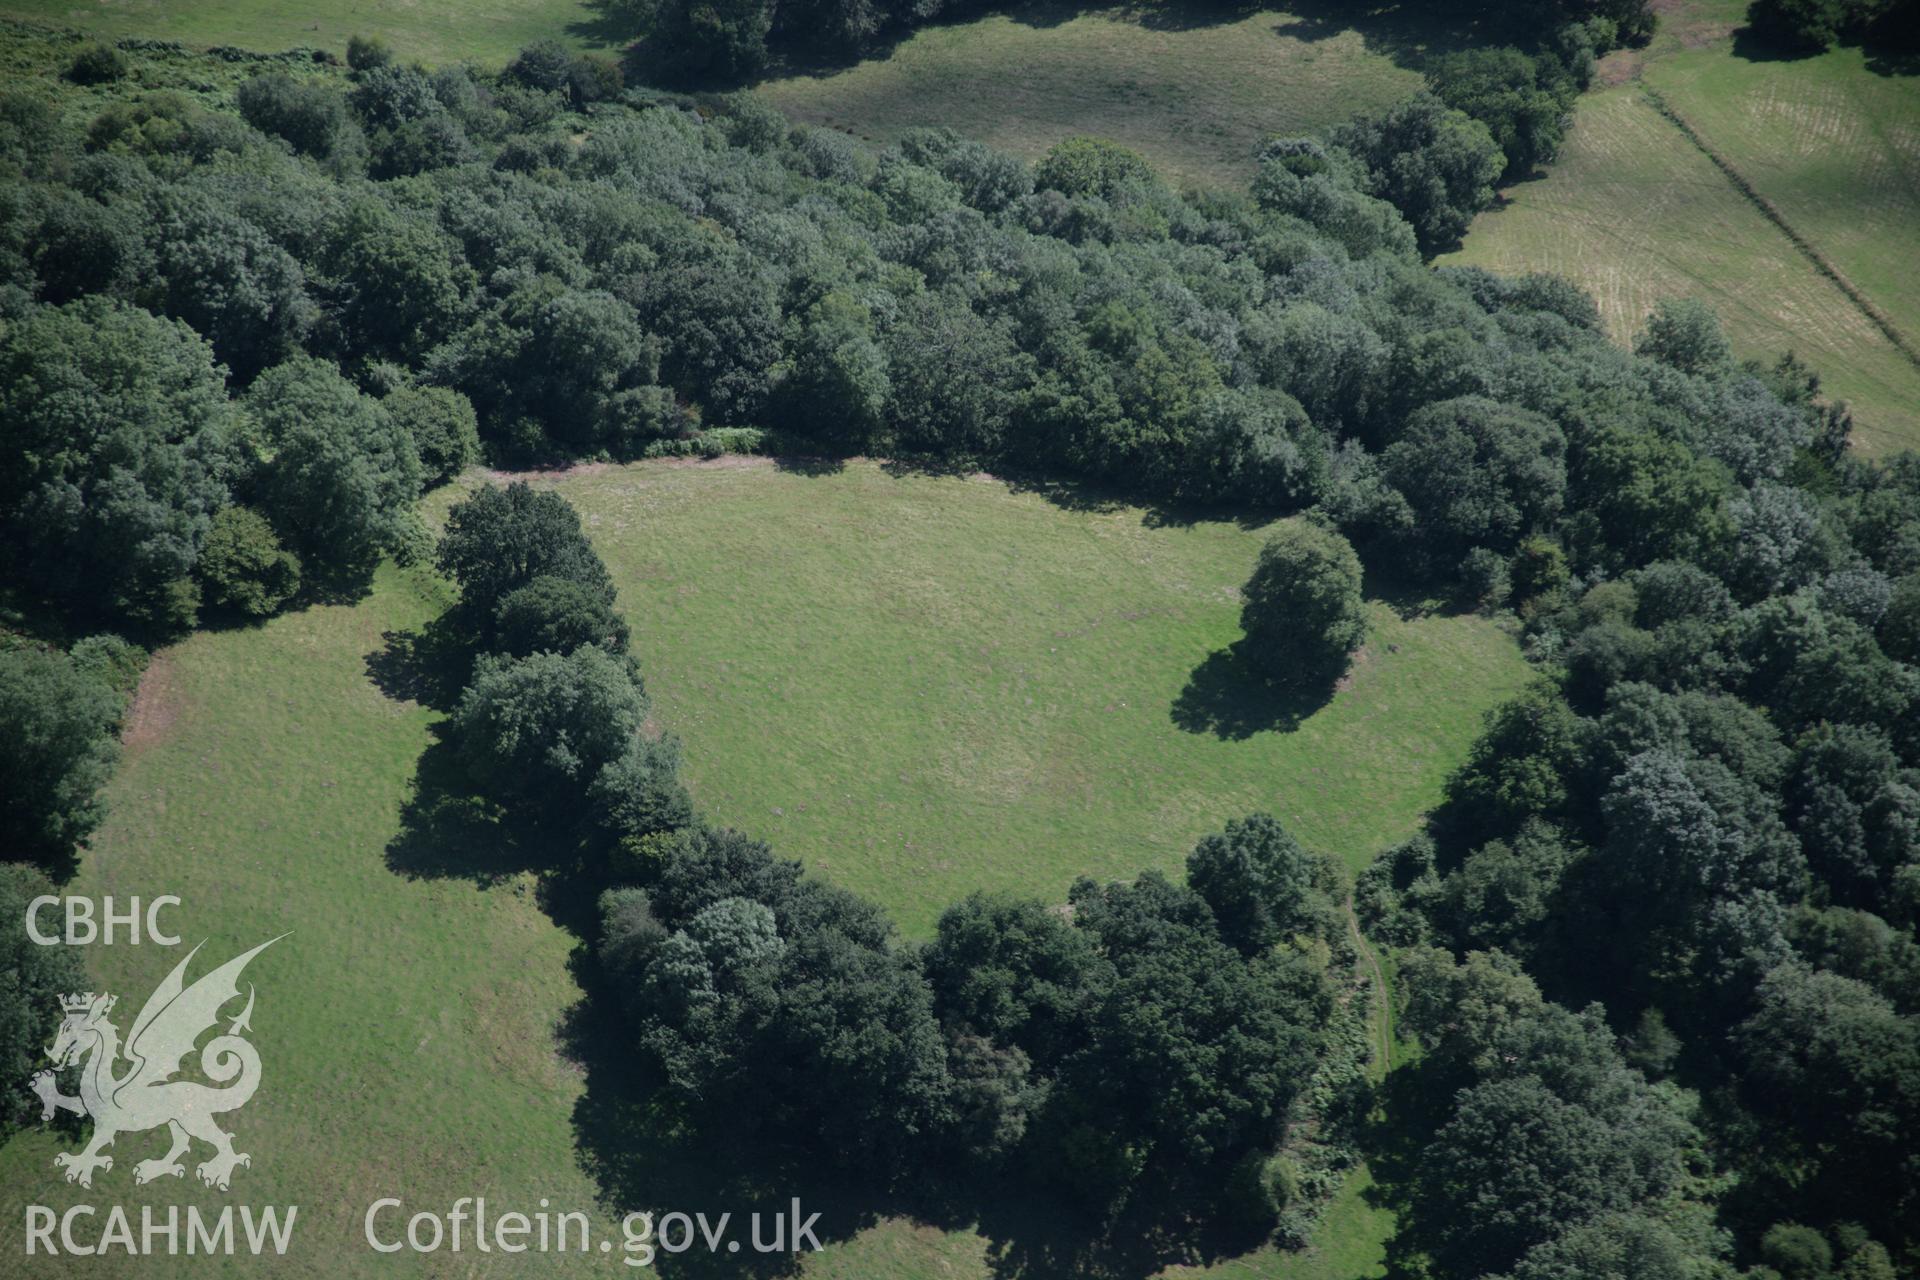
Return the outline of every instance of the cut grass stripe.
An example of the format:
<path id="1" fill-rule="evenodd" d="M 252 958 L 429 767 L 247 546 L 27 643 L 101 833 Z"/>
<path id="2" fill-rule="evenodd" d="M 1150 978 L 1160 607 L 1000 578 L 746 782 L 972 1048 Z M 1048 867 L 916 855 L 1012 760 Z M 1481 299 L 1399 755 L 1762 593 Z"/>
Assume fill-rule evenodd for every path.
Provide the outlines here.
<path id="1" fill-rule="evenodd" d="M 1686 118 L 1677 111 L 1658 90 L 1641 81 L 1640 90 L 1654 110 L 1675 127 L 1733 185 L 1735 189 L 1789 240 L 1817 271 L 1835 285 L 1861 313 L 1916 369 L 1920 369 L 1920 353 L 1895 323 L 1846 277 L 1844 273 L 1786 218 L 1784 214 L 1737 169 L 1731 161 L 1705 140 Z"/>

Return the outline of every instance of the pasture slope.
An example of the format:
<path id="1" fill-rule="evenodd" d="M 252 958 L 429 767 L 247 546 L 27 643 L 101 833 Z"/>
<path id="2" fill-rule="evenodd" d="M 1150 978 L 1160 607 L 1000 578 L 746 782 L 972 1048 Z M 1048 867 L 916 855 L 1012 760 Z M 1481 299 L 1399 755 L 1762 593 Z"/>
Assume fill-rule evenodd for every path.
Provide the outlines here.
<path id="1" fill-rule="evenodd" d="M 1123 505 L 1073 509 L 986 477 L 936 479 L 858 462 L 827 475 L 799 475 L 759 458 L 713 463 L 577 469 L 552 483 L 579 511 L 614 576 L 660 722 L 685 741 L 687 778 L 701 809 L 887 906 L 909 936 L 928 937 L 940 911 L 976 887 L 1062 898 L 1076 875 L 1125 879 L 1150 866 L 1177 874 L 1195 841 L 1233 816 L 1270 809 L 1307 843 L 1359 868 L 1382 848 L 1411 834 L 1477 730 L 1482 711 L 1526 677 L 1514 642 L 1494 625 L 1474 616 L 1403 616 L 1376 600 L 1373 637 L 1344 690 L 1321 708 L 1294 708 L 1262 697 L 1223 650 L 1238 636 L 1238 593 L 1262 543 L 1258 531 L 1227 522 L 1169 523 Z"/>
<path id="2" fill-rule="evenodd" d="M 1154 521 L 1134 508 L 1073 506 L 981 478 L 898 477 L 867 463 L 819 477 L 741 461 L 587 469 L 548 479 L 581 508 L 618 581 L 662 723 L 687 740 L 690 781 L 703 808 L 885 903 L 914 935 L 925 935 L 939 907 L 977 885 L 1059 895 L 1073 876 L 1177 867 L 1194 836 L 1251 807 L 1280 810 L 1307 840 L 1354 863 L 1411 829 L 1489 707 L 1526 677 L 1513 642 L 1490 621 L 1376 607 L 1380 632 L 1349 686 L 1290 733 L 1219 723 L 1234 679 L 1214 666 L 1208 693 L 1174 721 L 1189 676 L 1234 635 L 1234 595 L 1260 540 L 1251 528 Z M 253 1159 L 228 1196 L 175 1182 L 134 1188 L 130 1168 L 157 1136 L 127 1136 L 91 1192 L 62 1183 L 50 1160 L 69 1140 L 31 1130 L 0 1149 L 0 1192 L 10 1204 L 299 1204 L 296 1248 L 272 1270 L 288 1276 L 574 1274 L 611 1264 L 569 1256 L 373 1255 L 360 1238 L 360 1214 L 380 1195 L 442 1210 L 460 1195 L 485 1194 L 495 1206 L 593 1208 L 596 1237 L 613 1226 L 575 1149 L 571 1120 L 583 1084 L 562 1050 L 560 1027 L 579 993 L 567 967 L 574 941 L 544 914 L 532 876 L 413 878 L 388 866 L 417 759 L 434 740 L 435 715 L 375 684 L 388 633 L 414 630 L 445 607 L 447 588 L 427 571 L 386 569 L 358 605 L 313 607 L 254 629 L 200 634 L 160 654 L 144 683 L 103 827 L 72 890 L 86 896 L 179 894 L 181 931 L 213 962 L 291 929 L 250 971 L 267 1086 L 230 1124 Z M 891 1220 L 809 1262 L 818 1277 L 985 1277 L 988 1242 Z M 1283 1280 L 1348 1280 L 1377 1271 L 1393 1217 L 1367 1201 L 1363 1172 L 1332 1206 L 1314 1251 L 1236 1259 L 1231 1271 Z M 88 950 L 91 982 L 135 1007 L 180 953 L 125 945 Z M 128 1258 L 58 1259 L 34 1275 L 252 1275 L 246 1260 Z M 22 1258 L 22 1221 L 0 1221 L 0 1256 Z"/>
<path id="3" fill-rule="evenodd" d="M 1421 76 L 1386 51 L 1409 38 L 1399 27 L 1371 27 L 1365 18 L 1331 21 L 1274 8 L 1231 9 L 1181 22 L 1171 10 L 1133 6 L 1090 8 L 1057 0 L 1028 0 L 998 13 L 917 31 L 885 53 L 845 66 L 806 69 L 769 78 L 755 90 L 793 120 L 835 128 L 873 142 L 892 142 L 912 127 L 945 126 L 1033 160 L 1066 136 L 1089 134 L 1110 138 L 1143 153 L 1163 176 L 1185 186 L 1242 186 L 1252 177 L 1257 146 L 1273 134 L 1316 133 L 1364 110 L 1380 108 L 1420 88 Z"/>
<path id="4" fill-rule="evenodd" d="M 1741 0 L 1700 0 L 1666 15 L 1662 33 L 1647 51 L 1611 55 L 1602 71 L 1613 83 L 1582 98 L 1562 156 L 1545 177 L 1506 190 L 1507 203 L 1476 218 L 1461 251 L 1444 259 L 1509 272 L 1541 270 L 1564 274 L 1595 293 L 1611 336 L 1628 343 L 1660 296 L 1697 295 L 1717 309 L 1738 354 L 1770 359 L 1791 349 L 1821 373 L 1826 390 L 1854 407 L 1857 446 L 1871 455 L 1920 445 L 1920 293 L 1910 269 L 1915 245 L 1920 244 L 1920 78 L 1854 46 L 1792 61 L 1765 57 L 1735 35 L 1745 9 Z M 1709 157 L 1702 144 L 1733 170 L 1808 247 L 1804 250 Z M 1836 273 L 1905 339 L 1905 352 L 1827 271 Z M 1659 102 L 1685 122 L 1694 139 L 1660 111 Z"/>
<path id="5" fill-rule="evenodd" d="M 249 630 L 200 633 L 155 657 L 128 724 L 126 755 L 109 789 L 110 812 L 67 892 L 94 898 L 176 894 L 183 903 L 167 915 L 184 946 L 89 946 L 86 958 L 94 988 L 120 995 L 117 1023 L 124 1034 L 146 996 L 189 947 L 205 939 L 193 976 L 270 937 L 291 933 L 252 962 L 243 981 L 258 988 L 251 1038 L 261 1052 L 263 1084 L 255 1098 L 222 1121 L 253 1163 L 236 1171 L 229 1194 L 200 1187 L 189 1160 L 185 1178 L 135 1187 L 132 1165 L 165 1150 L 165 1131 L 122 1135 L 91 1190 L 65 1184 L 51 1157 L 75 1142 L 47 1129 L 26 1130 L 0 1149 L 0 1274 L 85 1277 L 259 1275 L 314 1277 L 448 1275 L 444 1258 L 375 1254 L 363 1243 L 361 1215 L 384 1195 L 441 1211 L 461 1194 L 528 1209 L 543 1195 L 559 1206 L 594 1209 L 596 1189 L 576 1162 L 570 1119 L 581 1081 L 557 1050 L 555 1023 L 579 995 L 566 967 L 572 941 L 539 910 L 529 875 L 481 892 L 469 880 L 406 880 L 389 869 L 385 854 L 434 715 L 384 694 L 369 679 L 366 656 L 383 648 L 382 632 L 418 627 L 445 607 L 446 588 L 424 572 L 386 569 L 360 604 L 309 608 Z M 139 1231 L 139 1206 L 299 1205 L 291 1247 L 284 1258 L 26 1258 L 17 1206 L 125 1205 Z M 459 1275 L 558 1274 L 565 1259 L 462 1254 Z M 613 1229 L 596 1211 L 595 1232 Z"/>
<path id="6" fill-rule="evenodd" d="M 349 37 L 358 34 L 383 38 L 402 57 L 437 65 L 471 59 L 499 65 L 535 39 L 556 38 L 583 49 L 613 50 L 632 38 L 630 28 L 584 0 L 314 0 L 299 5 L 249 0 L 0 0 L 0 15 L 50 26 L 76 28 L 112 39 L 139 38 L 176 41 L 198 47 L 233 46 L 267 53 L 308 46 L 342 54 Z"/>

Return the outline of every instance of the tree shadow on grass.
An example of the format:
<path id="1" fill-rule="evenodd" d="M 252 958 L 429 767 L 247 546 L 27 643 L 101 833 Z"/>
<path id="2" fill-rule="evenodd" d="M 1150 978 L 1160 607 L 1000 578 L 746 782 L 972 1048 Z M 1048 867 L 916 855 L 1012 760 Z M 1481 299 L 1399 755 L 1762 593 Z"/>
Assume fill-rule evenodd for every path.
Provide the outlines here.
<path id="1" fill-rule="evenodd" d="M 411 701 L 441 712 L 451 711 L 472 675 L 475 649 L 467 629 L 453 611 L 440 615 L 417 630 L 381 632 L 383 647 L 364 656 L 368 676 L 384 695 L 397 701 Z"/>
<path id="2" fill-rule="evenodd" d="M 1084 479 L 1067 478 L 1042 472 L 995 472 L 995 476 L 1015 492 L 1036 494 L 1063 511 L 1108 514 L 1132 508 L 1141 509 L 1143 523 L 1150 528 L 1189 528 L 1208 523 L 1232 523 L 1243 529 L 1259 529 L 1283 513 L 1275 510 L 1231 509 L 1206 504 L 1172 501 L 1134 490 Z"/>
<path id="3" fill-rule="evenodd" d="M 847 468 L 847 461 L 844 457 L 828 456 L 777 455 L 772 459 L 776 470 L 785 473 L 813 477 L 836 475 L 843 473 Z"/>
<path id="4" fill-rule="evenodd" d="M 413 793 L 402 808 L 400 828 L 385 848 L 388 869 L 410 880 L 463 879 L 482 889 L 498 888 L 535 876 L 538 906 L 557 924 L 579 937 L 591 937 L 598 924 L 598 895 L 607 883 L 606 870 L 587 855 L 571 815 L 518 815 L 473 792 L 447 725 L 433 727 L 437 740 L 423 752 L 417 764 Z"/>
<path id="5" fill-rule="evenodd" d="M 1764 63 L 1797 62 L 1820 56 L 1826 50 L 1817 48 L 1796 47 L 1782 43 L 1750 25 L 1743 25 L 1732 32 L 1732 50 L 1735 56 L 1747 62 Z"/>
<path id="6" fill-rule="evenodd" d="M 1885 44 L 1869 44 L 1866 50 L 1866 66 L 1871 73 L 1883 77 L 1901 77 L 1920 76 L 1920 38 L 1914 38 L 1914 43 L 1908 46 L 1897 47 Z"/>
<path id="7" fill-rule="evenodd" d="M 483 887 L 499 884 L 540 868 L 544 851 L 525 848 L 518 832 L 497 806 L 467 791 L 464 770 L 444 724 L 432 728 L 438 739 L 421 754 L 416 769 L 413 793 L 402 808 L 400 829 L 386 847 L 388 868 L 407 879 L 465 878 Z"/>
<path id="8" fill-rule="evenodd" d="M 1170 1204 L 1153 1195 L 1136 1195 L 1133 1210 L 1123 1212 L 1116 1222 L 1103 1224 L 1049 1197 L 1001 1192 L 987 1197 L 972 1224 L 988 1240 L 987 1261 L 991 1273 L 1002 1280 L 1047 1280 L 1070 1277 L 1092 1280 L 1144 1280 L 1176 1265 L 1207 1266 L 1247 1254 L 1266 1242 L 1266 1233 L 1234 1232 L 1181 1209 L 1177 1195 Z"/>
<path id="9" fill-rule="evenodd" d="M 1430 1243 L 1413 1213 L 1422 1158 L 1438 1130 L 1450 1119 L 1455 1093 L 1471 1081 L 1432 1058 L 1397 1067 L 1377 1089 L 1377 1104 L 1361 1135 L 1360 1144 L 1373 1183 L 1361 1196 L 1372 1207 L 1393 1212 L 1399 1223 L 1387 1243 L 1387 1274 L 1393 1278 L 1427 1274 L 1426 1256 Z"/>
<path id="10" fill-rule="evenodd" d="M 623 48 L 642 34 L 642 23 L 630 8 L 610 0 L 585 0 L 584 7 L 590 16 L 569 23 L 566 29 L 568 36 L 581 43 L 607 50 Z"/>
<path id="11" fill-rule="evenodd" d="M 1437 616 L 1453 616 L 1474 611 L 1473 603 L 1444 593 L 1416 575 L 1389 567 L 1389 554 L 1376 548 L 1363 558 L 1362 594 L 1365 600 L 1387 605 L 1401 621 L 1414 621 Z"/>
<path id="12" fill-rule="evenodd" d="M 1211 734 L 1224 740 L 1243 741 L 1265 731 L 1291 733 L 1330 701 L 1336 689 L 1335 677 L 1323 676 L 1284 686 L 1265 679 L 1247 658 L 1242 641 L 1226 648 L 1216 651 L 1195 668 L 1171 708 L 1170 717 L 1177 728 L 1192 734 Z"/>

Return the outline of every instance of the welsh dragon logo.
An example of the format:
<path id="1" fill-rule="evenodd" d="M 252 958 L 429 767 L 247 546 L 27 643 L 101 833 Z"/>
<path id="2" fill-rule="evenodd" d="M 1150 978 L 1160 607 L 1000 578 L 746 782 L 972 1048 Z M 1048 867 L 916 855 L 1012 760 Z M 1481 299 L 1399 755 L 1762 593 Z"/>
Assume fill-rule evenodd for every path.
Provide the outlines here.
<path id="1" fill-rule="evenodd" d="M 55 1067 L 35 1074 L 30 1085 L 43 1103 L 42 1119 L 51 1119 L 58 1108 L 92 1118 L 93 1136 L 83 1151 L 56 1155 L 54 1165 L 65 1170 L 66 1180 L 90 1188 L 95 1170 L 112 1170 L 113 1158 L 102 1153 L 121 1134 L 167 1126 L 172 1143 L 165 1155 L 135 1164 L 135 1183 L 185 1175 L 182 1160 L 195 1138 L 214 1147 L 214 1156 L 196 1166 L 197 1176 L 207 1185 L 226 1191 L 235 1167 L 250 1164 L 250 1156 L 233 1148 L 233 1135 L 221 1129 L 215 1117 L 243 1107 L 257 1090 L 261 1075 L 259 1052 L 239 1033 L 249 1030 L 255 995 L 249 983 L 245 1007 L 220 1034 L 198 1049 L 201 1071 L 214 1085 L 174 1078 L 201 1035 L 219 1022 L 222 1007 L 239 996 L 238 979 L 247 964 L 278 937 L 242 954 L 187 986 L 184 973 L 200 946 L 196 946 L 155 989 L 135 1019 L 123 1049 L 117 1027 L 108 1018 L 118 997 L 91 992 L 61 997 L 65 1018 L 48 1053 Z M 54 1072 L 82 1060 L 78 1098 L 60 1093 Z"/>

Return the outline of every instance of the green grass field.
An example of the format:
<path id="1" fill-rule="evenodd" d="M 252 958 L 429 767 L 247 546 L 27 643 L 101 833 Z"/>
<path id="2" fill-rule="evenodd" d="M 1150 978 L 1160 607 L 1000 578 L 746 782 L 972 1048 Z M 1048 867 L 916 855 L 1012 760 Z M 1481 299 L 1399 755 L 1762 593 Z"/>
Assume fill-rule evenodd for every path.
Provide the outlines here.
<path id="1" fill-rule="evenodd" d="M 992 481 L 893 476 L 866 464 L 823 478 L 733 463 L 585 469 L 561 480 L 617 575 L 662 723 L 687 739 L 691 782 L 703 807 L 883 901 L 920 934 L 943 903 L 980 884 L 1058 896 L 1072 876 L 1177 866 L 1192 837 L 1251 807 L 1275 807 L 1313 844 L 1355 861 L 1408 830 L 1490 705 L 1525 676 L 1512 641 L 1479 618 L 1378 616 L 1381 630 L 1351 685 L 1297 730 L 1232 740 L 1176 728 L 1169 715 L 1190 671 L 1233 635 L 1232 588 L 1250 566 L 1259 535 L 1231 525 L 1153 527 L 1135 510 L 1072 511 Z M 580 1257 L 374 1256 L 360 1240 L 360 1214 L 381 1194 L 443 1209 L 458 1195 L 592 1209 L 598 1187 L 579 1166 L 570 1120 L 583 1083 L 559 1051 L 556 1026 L 579 995 L 566 967 L 574 940 L 545 916 L 527 875 L 482 890 L 467 878 L 410 880 L 389 869 L 386 852 L 434 716 L 376 690 L 367 670 L 387 631 L 415 628 L 443 608 L 447 589 L 424 572 L 387 570 L 358 606 L 313 608 L 247 631 L 201 634 L 158 655 L 130 720 L 127 756 L 111 787 L 112 810 L 70 891 L 87 896 L 178 893 L 181 931 L 215 962 L 291 928 L 252 968 L 266 1087 L 231 1123 L 253 1160 L 227 1196 L 173 1183 L 135 1189 L 129 1165 L 159 1149 L 154 1135 L 127 1136 L 91 1192 L 64 1185 L 49 1161 L 72 1143 L 36 1129 L 0 1148 L 0 1187 L 11 1204 L 300 1204 L 297 1250 L 274 1267 L 281 1275 L 487 1275 L 590 1270 Z M 985 1240 L 890 1220 L 813 1261 L 819 1276 L 984 1276 Z M 1345 1280 L 1377 1272 L 1392 1215 L 1367 1203 L 1358 1177 L 1331 1209 L 1315 1252 L 1236 1259 L 1228 1271 L 1291 1280 Z M 136 1006 L 180 953 L 125 945 L 88 951 L 92 981 Z M 231 1274 L 247 1265 L 112 1258 L 54 1262 L 38 1274 Z M 0 1221 L 0 1256 L 21 1257 L 20 1220 Z"/>
<path id="2" fill-rule="evenodd" d="M 1161 11 L 1131 7 L 1093 10 L 1053 2 L 1023 4 L 967 22 L 924 28 L 888 52 L 847 67 L 775 78 L 757 87 L 760 94 L 793 119 L 833 127 L 876 142 L 892 142 L 911 127 L 945 126 L 1032 159 L 1065 137 L 1087 133 L 1110 138 L 1142 152 L 1168 178 L 1187 185 L 1243 185 L 1252 175 L 1257 144 L 1270 135 L 1316 132 L 1360 111 L 1389 104 L 1420 87 L 1420 76 L 1384 54 L 1357 28 L 1311 21 L 1275 8 L 1178 29 L 1155 21 Z"/>
<path id="3" fill-rule="evenodd" d="M 1650 63 L 1645 77 L 1717 150 L 1732 157 L 1745 176 L 1913 341 L 1920 344 L 1920 290 L 1911 271 L 1920 236 L 1920 75 L 1882 75 L 1870 70 L 1867 56 L 1860 48 L 1837 48 L 1819 57 L 1785 62 L 1758 62 L 1702 50 Z"/>
<path id="4" fill-rule="evenodd" d="M 1324 1213 L 1312 1247 L 1297 1253 L 1264 1250 L 1206 1267 L 1173 1267 L 1164 1272 L 1166 1280 L 1371 1280 L 1385 1275 L 1385 1242 L 1394 1229 L 1394 1214 L 1368 1202 L 1372 1185 L 1364 1166 L 1350 1175 Z M 897 1219 L 884 1221 L 843 1245 L 819 1255 L 807 1269 L 808 1280 L 984 1280 L 993 1274 L 989 1242 L 974 1232 L 950 1232 Z"/>
<path id="5" fill-rule="evenodd" d="M 383 696 L 366 677 L 365 656 L 382 648 L 382 630 L 418 626 L 445 606 L 444 588 L 426 576 L 383 570 L 373 596 L 356 606 L 312 608 L 250 631 L 199 634 L 156 658 L 129 724 L 127 754 L 110 788 L 111 813 L 67 892 L 88 897 L 175 894 L 183 901 L 167 918 L 188 946 L 207 938 L 193 976 L 270 937 L 292 931 L 247 969 L 259 995 L 252 1021 L 265 1083 L 249 1105 L 225 1119 L 253 1164 L 237 1171 L 230 1194 L 203 1189 L 193 1177 L 135 1188 L 131 1165 L 166 1149 L 163 1131 L 122 1136 L 91 1191 L 65 1184 L 50 1158 L 75 1144 L 48 1130 L 28 1130 L 0 1149 L 0 1196 L 9 1206 L 89 1204 L 139 1206 L 299 1205 L 294 1247 L 270 1269 L 283 1276 L 451 1275 L 431 1257 L 373 1254 L 362 1241 L 360 1214 L 386 1194 L 443 1210 L 456 1196 L 481 1192 L 529 1208 L 544 1194 L 559 1205 L 592 1210 L 596 1188 L 576 1164 L 570 1120 L 581 1081 L 556 1050 L 554 1022 L 579 996 L 566 968 L 572 941 L 538 909 L 530 877 L 483 892 L 466 880 L 403 881 L 384 858 L 419 754 L 429 741 L 430 712 Z M 0 1224 L 0 1272 L 11 1275 L 256 1274 L 264 1263 L 241 1259 L 23 1259 L 22 1220 L 11 1212 Z M 96 987 L 121 994 L 120 1030 L 185 948 L 91 946 L 85 959 Z M 460 1275 L 554 1273 L 554 1260 L 467 1254 Z"/>
<path id="6" fill-rule="evenodd" d="M 1544 270 L 1565 274 L 1595 293 L 1612 336 L 1626 343 L 1661 296 L 1695 295 L 1715 306 L 1739 355 L 1768 358 L 1790 348 L 1821 372 L 1827 391 L 1854 406 L 1857 445 L 1868 454 L 1920 445 L 1920 369 L 1660 112 L 1639 87 L 1649 85 L 1920 349 L 1920 291 L 1910 267 L 1920 236 L 1920 77 L 1878 75 L 1857 47 L 1793 61 L 1751 61 L 1736 54 L 1730 32 L 1744 6 L 1711 0 L 1674 16 L 1666 33 L 1644 55 L 1616 55 L 1609 69 L 1621 83 L 1583 97 L 1561 159 L 1545 178 L 1510 188 L 1508 205 L 1479 215 L 1460 252 L 1446 259 L 1505 271 Z"/>
<path id="7" fill-rule="evenodd" d="M 134 37 L 177 41 L 197 47 L 229 45 L 265 52 L 312 46 L 343 54 L 348 37 L 357 34 L 382 37 L 403 57 L 440 65 L 469 59 L 502 64 L 524 45 L 543 38 L 557 38 L 582 48 L 613 49 L 633 39 L 630 24 L 612 19 L 586 0 L 327 0 L 316 0 L 297 6 L 254 0 L 102 0 L 82 4 L 71 0 L 0 0 L 0 15 L 57 27 L 72 27 L 116 39 Z"/>
<path id="8" fill-rule="evenodd" d="M 896 476 L 865 462 L 828 476 L 793 475 L 761 459 L 579 470 L 554 484 L 580 512 L 615 577 L 661 723 L 684 738 L 689 780 L 700 808 L 886 905 L 909 934 L 926 936 L 941 909 L 974 888 L 1008 888 L 1060 899 L 1076 875 L 1124 879 L 1149 866 L 1177 873 L 1196 838 L 1251 810 L 1274 811 L 1306 842 L 1356 867 L 1412 831 L 1477 730 L 1481 713 L 1527 675 L 1512 639 L 1476 616 L 1404 618 L 1376 603 L 1374 634 L 1347 687 L 1291 732 L 1189 731 L 1174 721 L 1192 675 L 1204 666 L 1206 715 L 1260 721 L 1260 697 L 1209 658 L 1237 637 L 1237 588 L 1252 568 L 1261 535 L 1227 522 L 1155 527 L 1135 508 L 1075 512 L 993 480 Z"/>

